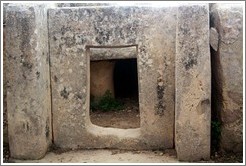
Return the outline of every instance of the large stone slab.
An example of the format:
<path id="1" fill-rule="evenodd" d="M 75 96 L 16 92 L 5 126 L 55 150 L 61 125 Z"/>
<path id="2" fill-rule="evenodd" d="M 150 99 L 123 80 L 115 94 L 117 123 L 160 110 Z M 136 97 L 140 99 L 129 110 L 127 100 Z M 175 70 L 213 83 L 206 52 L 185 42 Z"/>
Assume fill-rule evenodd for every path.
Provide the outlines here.
<path id="1" fill-rule="evenodd" d="M 90 98 L 95 97 L 97 97 L 95 98 L 101 97 L 108 91 L 112 94 L 113 98 L 115 96 L 114 87 L 113 75 L 115 64 L 115 62 L 111 61 L 94 61 L 90 63 L 90 93 L 91 97 Z"/>
<path id="2" fill-rule="evenodd" d="M 53 110 L 54 142 L 57 146 L 64 148 L 111 148 L 134 149 L 148 149 L 173 148 L 174 122 L 174 73 L 176 26 L 176 7 L 170 7 L 154 8 L 144 7 L 140 8 L 136 7 L 121 7 L 111 6 L 109 7 L 96 7 L 56 8 L 50 9 L 48 13 L 51 66 L 52 106 Z M 130 45 L 136 46 L 137 52 L 139 94 L 140 116 L 141 121 L 140 128 L 134 129 L 125 129 L 105 128 L 94 125 L 90 122 L 89 113 L 90 76 L 89 72 L 90 68 L 90 64 L 91 46 L 108 46 L 112 47 L 119 46 L 125 47 Z"/>
<path id="3" fill-rule="evenodd" d="M 45 5 L 40 5 L 28 4 L 24 5 L 20 4 L 9 4 L 6 13 L 6 57 L 4 75 L 6 75 L 7 87 L 7 101 L 8 123 L 9 144 L 11 157 L 22 159 L 37 159 L 43 157 L 45 154 L 51 141 L 52 134 L 51 123 L 51 101 L 50 92 L 49 69 L 48 39 L 47 22 L 47 10 Z"/>
<path id="4" fill-rule="evenodd" d="M 217 95 L 220 100 L 216 104 L 217 111 L 220 116 L 222 124 L 221 129 L 221 149 L 228 152 L 232 151 L 235 152 L 243 152 L 243 55 L 243 8 L 242 4 L 214 4 L 211 9 L 211 26 L 216 29 L 219 35 L 218 51 L 215 50 L 212 58 L 214 62 L 213 67 L 216 72 L 214 75 L 214 78 L 216 83 Z"/>
<path id="5" fill-rule="evenodd" d="M 209 13 L 208 4 L 189 4 L 191 5 L 181 6 L 178 8 L 177 21 L 176 55 L 176 71 L 175 75 L 176 81 L 176 92 L 175 115 L 175 143 L 177 154 L 179 160 L 194 161 L 203 159 L 208 160 L 210 157 L 210 133 L 211 113 L 210 109 L 211 76 L 210 61 L 209 38 Z"/>

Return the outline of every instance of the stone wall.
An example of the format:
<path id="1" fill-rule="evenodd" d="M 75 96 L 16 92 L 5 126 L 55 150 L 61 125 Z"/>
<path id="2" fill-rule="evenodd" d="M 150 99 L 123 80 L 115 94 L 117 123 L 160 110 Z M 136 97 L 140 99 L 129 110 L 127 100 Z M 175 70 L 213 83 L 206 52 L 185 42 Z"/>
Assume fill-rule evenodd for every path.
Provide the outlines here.
<path id="1" fill-rule="evenodd" d="M 57 147 L 74 149 L 83 148 L 155 149 L 176 148 L 178 159 L 187 161 L 208 160 L 210 156 L 211 100 L 211 65 L 212 67 L 212 94 L 213 112 L 222 123 L 220 148 L 224 151 L 242 152 L 243 144 L 243 41 L 242 8 L 239 4 L 231 6 L 219 4 L 211 5 L 210 11 L 207 4 L 182 5 L 174 7 L 122 7 L 105 4 L 93 4 L 98 7 L 85 7 L 89 4 L 61 4 L 9 4 L 5 10 L 6 18 L 6 25 L 4 32 L 4 112 L 8 112 L 8 129 L 11 157 L 23 159 L 37 159 L 43 157 L 51 144 L 52 140 Z M 134 129 L 126 129 L 105 128 L 93 125 L 90 121 L 89 114 L 90 90 L 90 69 L 91 61 L 116 59 L 137 58 L 138 70 L 140 122 L 140 128 Z M 210 34 L 211 56 L 210 60 L 209 39 Z M 59 6 L 54 9 L 50 6 Z M 211 27 L 209 34 L 209 22 Z"/>
<path id="2" fill-rule="evenodd" d="M 217 113 L 222 124 L 221 129 L 220 146 L 221 150 L 229 152 L 243 152 L 243 35 L 243 9 L 242 5 L 238 4 L 233 5 L 229 4 L 215 4 L 211 6 L 211 45 L 213 50 L 211 55 L 213 64 L 213 80 L 214 84 L 213 88 L 216 102 L 214 111 Z"/>

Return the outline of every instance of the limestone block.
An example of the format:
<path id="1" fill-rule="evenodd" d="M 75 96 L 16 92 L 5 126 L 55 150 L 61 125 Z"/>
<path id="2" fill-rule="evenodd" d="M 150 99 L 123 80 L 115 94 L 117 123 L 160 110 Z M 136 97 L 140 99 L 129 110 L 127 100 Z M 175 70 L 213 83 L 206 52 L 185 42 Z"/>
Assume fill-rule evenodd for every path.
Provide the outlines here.
<path id="1" fill-rule="evenodd" d="M 4 144 L 8 144 L 8 137 L 7 120 L 7 90 L 6 92 L 7 85 L 6 74 L 3 74 L 3 142 Z M 5 38 L 6 39 L 6 8 L 8 5 L 8 3 L 3 3 L 3 35 L 3 63 L 3 73 L 6 73 L 6 42 Z"/>
<path id="2" fill-rule="evenodd" d="M 211 111 L 210 105 L 211 101 L 210 97 L 211 93 L 211 76 L 210 61 L 209 38 L 209 13 L 208 4 L 190 4 L 190 5 L 178 7 L 177 22 L 176 55 L 176 71 L 175 75 L 176 81 L 175 131 L 175 143 L 178 159 L 188 161 L 194 161 L 203 159 L 208 160 L 210 157 L 210 135 Z"/>
<path id="3" fill-rule="evenodd" d="M 10 3 L 3 3 L 3 22 L 5 25 L 6 21 L 6 9 L 9 4 Z"/>
<path id="4" fill-rule="evenodd" d="M 115 61 L 91 61 L 90 66 L 90 95 L 96 97 L 102 97 L 105 93 L 105 92 L 109 90 L 114 97 L 114 86 L 113 75 L 115 63 Z"/>
<path id="5" fill-rule="evenodd" d="M 91 3 L 93 2 L 88 3 L 84 2 L 85 3 L 57 3 L 57 6 L 60 7 L 73 7 L 88 6 L 107 6 L 112 5 L 112 1 L 111 3 Z"/>
<path id="6" fill-rule="evenodd" d="M 7 90 L 6 92 L 7 88 L 6 74 L 4 74 L 3 77 L 3 142 L 4 144 L 8 144 L 8 136 L 7 119 Z M 3 73 L 7 72 L 6 71 L 6 42 L 5 43 L 6 35 L 6 29 L 4 25 L 3 30 Z"/>
<path id="7" fill-rule="evenodd" d="M 217 71 L 217 75 L 214 79 L 218 82 L 217 88 L 221 101 L 217 103 L 219 109 L 217 110 L 221 117 L 222 124 L 221 133 L 221 149 L 225 151 L 243 152 L 243 34 L 243 6 L 240 4 L 213 4 L 211 11 L 211 25 L 218 31 L 220 38 L 218 51 L 212 55 L 215 60 L 214 67 Z"/>
<path id="8" fill-rule="evenodd" d="M 154 8 L 148 7 L 125 7 L 113 6 L 103 7 L 99 6 L 95 8 L 91 7 L 78 7 L 56 8 L 48 10 L 49 20 L 49 37 L 51 60 L 52 107 L 53 111 L 54 143 L 61 148 L 112 148 L 135 149 L 144 149 L 173 148 L 174 126 L 174 103 L 175 83 L 174 73 L 176 26 L 176 7 L 170 7 Z M 117 47 L 134 46 L 137 54 L 133 55 L 130 47 L 129 54 L 124 53 L 120 58 L 132 58 L 132 56 L 136 56 L 138 68 L 139 99 L 140 117 L 140 128 L 136 129 L 126 129 L 104 128 L 93 125 L 90 121 L 89 113 L 90 73 L 90 54 L 94 53 L 98 54 L 92 46 L 103 48 L 108 47 Z M 103 55 L 97 58 L 106 60 L 112 58 L 111 54 L 105 54 L 102 50 Z"/>
<path id="9" fill-rule="evenodd" d="M 6 70 L 5 72 L 7 84 L 7 101 L 8 121 L 9 143 L 11 157 L 22 159 L 37 159 L 43 157 L 45 154 L 51 141 L 52 134 L 51 123 L 51 110 L 49 72 L 49 63 L 47 25 L 47 10 L 45 5 L 39 4 L 9 4 L 6 13 Z"/>
<path id="10" fill-rule="evenodd" d="M 116 48 L 112 47 L 113 48 L 90 48 L 90 60 L 96 61 L 97 60 L 102 60 L 119 59 L 136 58 L 137 58 L 137 53 L 136 46 L 128 46 L 126 47 L 120 47 Z"/>

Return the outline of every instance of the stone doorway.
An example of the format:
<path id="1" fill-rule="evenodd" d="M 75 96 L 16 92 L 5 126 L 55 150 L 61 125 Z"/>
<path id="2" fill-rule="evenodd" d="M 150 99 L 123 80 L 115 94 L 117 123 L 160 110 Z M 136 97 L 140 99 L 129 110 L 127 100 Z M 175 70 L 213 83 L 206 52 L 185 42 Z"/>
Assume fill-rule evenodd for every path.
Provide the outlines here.
<path id="1" fill-rule="evenodd" d="M 109 60 L 91 61 L 90 64 L 90 119 L 93 124 L 104 127 L 109 127 L 125 129 L 130 128 L 140 128 L 140 118 L 138 92 L 138 82 L 137 61 L 136 57 L 129 59 L 117 59 Z"/>
<path id="2" fill-rule="evenodd" d="M 174 42 L 176 38 L 176 28 L 176 14 L 169 14 L 173 9 L 167 8 L 158 12 L 153 12 L 151 8 L 144 11 L 126 8 L 101 7 L 96 10 L 89 8 L 75 8 L 71 9 L 59 8 L 49 10 L 49 31 L 51 83 L 52 96 L 53 130 L 54 144 L 61 148 L 107 148 L 130 149 L 160 149 L 173 148 L 174 138 L 174 108 L 175 80 L 174 73 L 175 47 Z M 120 60 L 123 59 L 136 59 L 138 75 L 139 123 L 139 127 L 123 129 L 124 128 L 103 127 L 93 124 L 90 118 L 90 94 L 92 89 L 90 87 L 90 69 L 91 61 L 107 61 Z M 117 92 L 112 88 L 112 92 L 117 96 Z M 159 17 L 163 15 L 168 15 L 168 17 Z M 101 16 L 106 19 L 101 20 Z M 165 48 L 162 43 L 166 44 Z"/>
<path id="3" fill-rule="evenodd" d="M 51 143 L 57 147 L 65 149 L 94 148 L 143 149 L 161 149 L 174 148 L 174 140 L 179 159 L 192 161 L 202 159 L 208 159 L 210 152 L 210 101 L 211 81 L 209 45 L 209 4 L 157 8 L 132 6 L 128 7 L 103 6 L 99 7 L 51 8 L 39 4 L 34 6 L 11 6 L 7 11 L 7 27 L 6 51 L 8 56 L 6 62 L 7 70 L 6 80 L 8 80 L 7 100 L 9 141 L 11 156 L 15 158 L 31 158 L 36 159 L 42 157 L 46 152 Z M 90 61 L 96 51 L 101 52 L 102 56 L 95 56 L 98 60 L 125 59 L 124 55 L 116 54 L 103 54 L 101 49 L 106 47 L 127 49 L 123 52 L 130 51 L 126 58 L 137 58 L 138 67 L 140 124 L 140 128 L 130 129 L 121 129 L 100 127 L 91 123 L 89 114 L 90 102 Z"/>

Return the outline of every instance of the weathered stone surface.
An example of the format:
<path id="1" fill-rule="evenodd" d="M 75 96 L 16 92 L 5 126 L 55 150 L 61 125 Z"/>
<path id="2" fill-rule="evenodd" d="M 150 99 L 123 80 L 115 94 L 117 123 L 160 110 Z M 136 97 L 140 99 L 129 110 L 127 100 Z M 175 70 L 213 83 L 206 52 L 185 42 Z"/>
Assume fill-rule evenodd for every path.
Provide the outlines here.
<path id="1" fill-rule="evenodd" d="M 9 4 L 10 3 L 3 3 L 3 24 L 7 23 L 6 22 L 6 9 Z"/>
<path id="2" fill-rule="evenodd" d="M 210 125 L 211 119 L 210 103 L 211 79 L 209 41 L 209 17 L 208 4 L 199 4 L 197 5 L 193 5 L 181 6 L 178 8 L 177 21 L 176 55 L 176 71 L 175 75 L 176 79 L 176 84 L 175 129 L 175 143 L 177 154 L 179 160 L 194 161 L 203 159 L 208 160 L 210 157 Z"/>
<path id="3" fill-rule="evenodd" d="M 217 83 L 216 87 L 219 94 L 216 94 L 221 97 L 217 111 L 220 114 L 222 123 L 221 134 L 221 149 L 225 151 L 242 152 L 243 150 L 243 7 L 239 4 L 240 5 L 234 4 L 235 5 L 227 4 L 214 4 L 211 9 L 211 26 L 215 28 L 218 31 L 220 39 L 219 44 L 218 51 L 212 55 L 215 61 L 213 67 L 217 70 L 217 74 L 214 79 Z"/>
<path id="4" fill-rule="evenodd" d="M 216 29 L 212 27 L 210 29 L 210 44 L 212 48 L 216 51 L 217 51 L 218 47 L 219 39 L 219 35 Z"/>
<path id="5" fill-rule="evenodd" d="M 136 46 L 129 46 L 131 47 L 117 48 L 90 48 L 90 60 L 94 60 L 92 61 L 98 60 L 102 60 L 119 59 L 136 58 L 137 58 L 137 50 Z"/>
<path id="6" fill-rule="evenodd" d="M 102 97 L 105 93 L 106 91 L 110 91 L 113 96 L 114 96 L 114 86 L 113 75 L 115 63 L 114 61 L 91 61 L 90 66 L 90 95 L 94 97 Z"/>
<path id="7" fill-rule="evenodd" d="M 51 141 L 51 110 L 50 93 L 49 70 L 48 40 L 47 29 L 47 11 L 45 5 L 36 5 L 28 4 L 24 5 L 18 4 L 9 4 L 7 8 L 6 17 L 6 69 L 5 73 L 7 82 L 7 99 L 8 121 L 9 143 L 11 157 L 23 159 L 37 159 L 44 156 Z"/>
<path id="8" fill-rule="evenodd" d="M 7 119 L 7 93 L 6 88 L 7 90 L 7 85 L 6 74 L 4 74 L 3 77 L 3 142 L 4 144 L 8 144 L 8 136 Z M 8 3 L 3 3 L 3 64 L 3 73 L 6 73 L 6 42 L 5 38 L 6 39 L 6 8 L 8 5 Z"/>
<path id="9" fill-rule="evenodd" d="M 8 130 L 7 126 L 8 122 L 7 117 L 7 85 L 6 74 L 4 74 L 3 77 L 3 142 L 4 144 L 8 144 Z M 4 24 L 3 31 L 3 73 L 6 73 L 6 44 L 6 29 Z"/>
<path id="10" fill-rule="evenodd" d="M 93 8 L 87 7 L 79 8 L 60 8 L 50 9 L 48 13 L 49 17 L 49 32 L 51 63 L 52 105 L 53 110 L 54 142 L 57 146 L 64 148 L 112 148 L 135 149 L 173 148 L 174 112 L 174 69 L 176 29 L 176 7 L 153 8 L 145 7 L 140 8 L 136 7 L 115 7 L 101 7 Z M 90 60 L 87 48 L 89 46 L 128 46 L 135 45 L 138 53 L 137 57 L 139 82 L 139 98 L 141 125 L 140 129 L 125 129 L 103 128 L 91 124 L 89 116 L 89 95 L 90 91 L 89 87 L 90 83 L 89 66 Z M 69 97 L 65 98 L 62 94 L 66 94 Z"/>
<path id="11" fill-rule="evenodd" d="M 76 7 L 91 6 L 106 6 L 113 5 L 112 1 L 111 3 L 57 3 L 57 6 L 60 7 Z"/>

